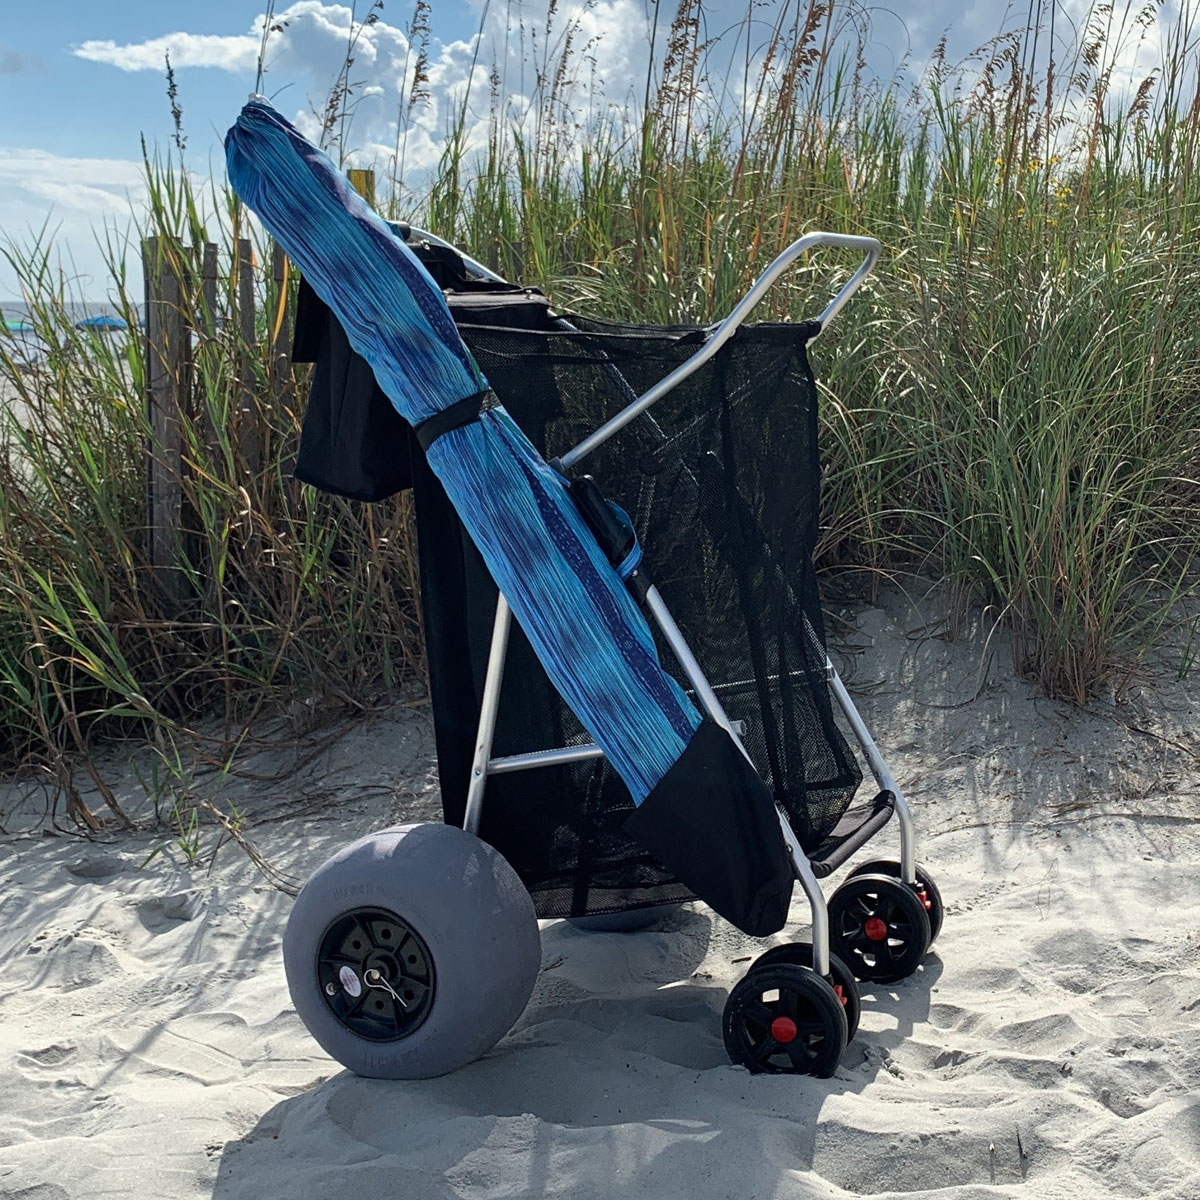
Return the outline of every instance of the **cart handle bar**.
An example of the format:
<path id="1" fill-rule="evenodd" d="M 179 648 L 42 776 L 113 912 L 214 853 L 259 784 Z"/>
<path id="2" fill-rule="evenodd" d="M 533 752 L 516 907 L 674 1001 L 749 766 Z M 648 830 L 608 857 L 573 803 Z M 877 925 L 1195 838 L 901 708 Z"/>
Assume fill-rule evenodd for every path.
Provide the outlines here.
<path id="1" fill-rule="evenodd" d="M 480 278 L 494 283 L 509 284 L 510 281 L 468 255 L 464 251 L 431 232 L 401 223 L 407 230 L 405 241 L 413 239 L 424 241 L 451 251 L 458 255 L 466 268 Z"/>
<path id="2" fill-rule="evenodd" d="M 569 468 L 609 439 L 711 359 L 735 333 L 771 286 L 802 254 L 819 247 L 857 250 L 865 254 L 863 262 L 830 302 L 817 320 L 822 330 L 831 323 L 869 274 L 881 254 L 881 245 L 876 238 L 827 232 L 813 232 L 792 243 L 767 268 L 744 297 L 714 330 L 701 348 L 678 367 L 560 458 L 562 468 Z"/>
<path id="3" fill-rule="evenodd" d="M 723 322 L 716 326 L 703 346 L 672 372 L 560 458 L 561 467 L 568 468 L 605 442 L 711 359 L 736 332 L 771 286 L 802 254 L 820 247 L 854 250 L 864 253 L 864 260 L 818 318 L 819 332 L 830 324 L 870 273 L 881 254 L 881 243 L 872 237 L 818 231 L 805 235 L 786 248 L 768 267 Z M 460 253 L 467 268 L 480 276 L 496 282 L 508 282 L 496 273 L 430 232 L 413 228 L 410 234 Z"/>

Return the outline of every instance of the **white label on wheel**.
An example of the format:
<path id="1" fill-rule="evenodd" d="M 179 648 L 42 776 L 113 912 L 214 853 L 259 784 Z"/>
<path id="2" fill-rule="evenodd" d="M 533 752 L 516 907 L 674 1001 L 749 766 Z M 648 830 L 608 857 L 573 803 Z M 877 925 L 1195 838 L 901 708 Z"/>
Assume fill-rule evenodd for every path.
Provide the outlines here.
<path id="1" fill-rule="evenodd" d="M 349 967 L 343 965 L 339 972 L 339 980 L 344 991 L 352 998 L 357 998 L 361 995 L 362 985 L 356 973 Z"/>

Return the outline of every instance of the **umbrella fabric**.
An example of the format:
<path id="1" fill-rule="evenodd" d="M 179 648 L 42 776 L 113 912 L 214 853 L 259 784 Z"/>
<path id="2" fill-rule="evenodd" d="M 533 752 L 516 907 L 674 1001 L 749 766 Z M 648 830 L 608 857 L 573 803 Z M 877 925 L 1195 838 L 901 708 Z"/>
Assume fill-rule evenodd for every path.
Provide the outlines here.
<path id="1" fill-rule="evenodd" d="M 646 620 L 586 526 L 562 482 L 500 406 L 435 438 L 426 456 L 555 685 L 640 803 L 680 759 L 702 720 L 677 683 L 661 667 Z M 327 158 L 267 104 L 256 99 L 247 104 L 226 140 L 228 172 L 234 189 L 298 265 L 310 285 L 339 318 L 353 347 L 371 366 L 382 389 L 400 413 L 415 425 L 487 388 L 487 382 L 459 337 L 442 294 L 409 249 L 368 206 Z"/>
<path id="2" fill-rule="evenodd" d="M 28 323 L 21 321 L 4 321 L 6 331 L 10 333 L 28 333 L 34 331 L 34 326 Z"/>
<path id="3" fill-rule="evenodd" d="M 121 318 L 110 315 L 100 315 L 83 319 L 76 324 L 76 328 L 83 330 L 89 329 L 106 330 L 128 330 L 128 323 Z"/>

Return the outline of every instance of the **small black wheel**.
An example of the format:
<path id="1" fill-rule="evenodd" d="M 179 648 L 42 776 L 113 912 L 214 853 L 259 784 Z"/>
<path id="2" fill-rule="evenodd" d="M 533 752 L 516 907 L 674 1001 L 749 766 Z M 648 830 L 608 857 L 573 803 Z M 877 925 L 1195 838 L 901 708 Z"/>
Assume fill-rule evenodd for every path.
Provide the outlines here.
<path id="1" fill-rule="evenodd" d="M 882 874 L 851 876 L 829 899 L 831 949 L 849 965 L 858 978 L 875 982 L 892 982 L 911 975 L 924 957 L 930 943 L 930 921 L 923 903 L 912 889 L 893 876 Z"/>
<path id="2" fill-rule="evenodd" d="M 832 985 L 807 967 L 780 962 L 762 967 L 754 966 L 732 990 L 724 1008 L 723 1027 L 725 1046 L 732 1061 L 755 1073 L 789 1073 L 829 1078 L 835 1071 L 847 1044 L 846 1012 Z"/>
<path id="3" fill-rule="evenodd" d="M 831 952 L 830 957 L 830 981 L 844 1008 L 847 1021 L 847 1042 L 852 1041 L 858 1029 L 861 1012 L 861 996 L 857 979 L 844 961 Z M 787 963 L 813 969 L 813 948 L 808 942 L 786 943 L 770 948 L 757 958 L 750 970 L 779 963 Z"/>
<path id="4" fill-rule="evenodd" d="M 944 905 L 941 893 L 934 879 L 923 865 L 916 863 L 917 894 L 921 898 L 929 917 L 931 932 L 931 944 L 937 939 L 942 928 L 944 917 Z M 866 874 L 885 874 L 900 878 L 900 864 L 898 860 L 890 859 L 881 859 L 868 862 L 854 869 L 851 873 L 850 877 Z"/>

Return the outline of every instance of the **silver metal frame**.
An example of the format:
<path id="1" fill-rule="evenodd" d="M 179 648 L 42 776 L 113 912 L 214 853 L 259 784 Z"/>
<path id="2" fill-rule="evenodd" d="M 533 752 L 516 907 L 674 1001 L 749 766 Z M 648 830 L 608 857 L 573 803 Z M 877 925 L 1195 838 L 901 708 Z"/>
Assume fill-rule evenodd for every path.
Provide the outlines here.
<path id="1" fill-rule="evenodd" d="M 452 251 L 460 258 L 467 269 L 479 278 L 507 285 L 509 281 L 468 255 L 460 249 L 436 235 L 428 231 L 409 226 L 410 234 L 415 238 Z"/>
<path id="2" fill-rule="evenodd" d="M 569 468 L 600 446 L 706 363 L 730 339 L 776 280 L 804 253 L 822 247 L 856 250 L 864 254 L 862 263 L 818 318 L 823 329 L 835 318 L 874 267 L 882 248 L 875 238 L 818 232 L 799 238 L 774 260 L 725 320 L 713 328 L 700 350 L 560 458 L 563 466 Z M 491 757 L 512 616 L 503 594 L 497 604 L 464 821 L 464 828 L 478 834 L 488 776 L 603 757 L 603 751 L 595 744 L 552 749 L 498 758 Z M 838 674 L 827 657 L 826 671 L 834 695 L 846 718 L 880 790 L 890 791 L 895 797 L 895 810 L 900 825 L 901 875 L 906 882 L 915 884 L 915 833 L 907 803 Z M 741 722 L 731 722 L 656 588 L 651 587 L 644 603 L 684 672 L 702 709 L 713 721 L 728 730 L 745 755 Z M 813 967 L 819 974 L 829 975 L 829 927 L 827 907 L 820 884 L 784 812 L 777 812 L 794 871 L 809 901 L 812 915 Z M 484 278 L 501 280 L 493 271 L 464 256 L 467 268 Z M 425 231 L 413 230 L 414 235 L 444 247 L 447 243 Z"/>

